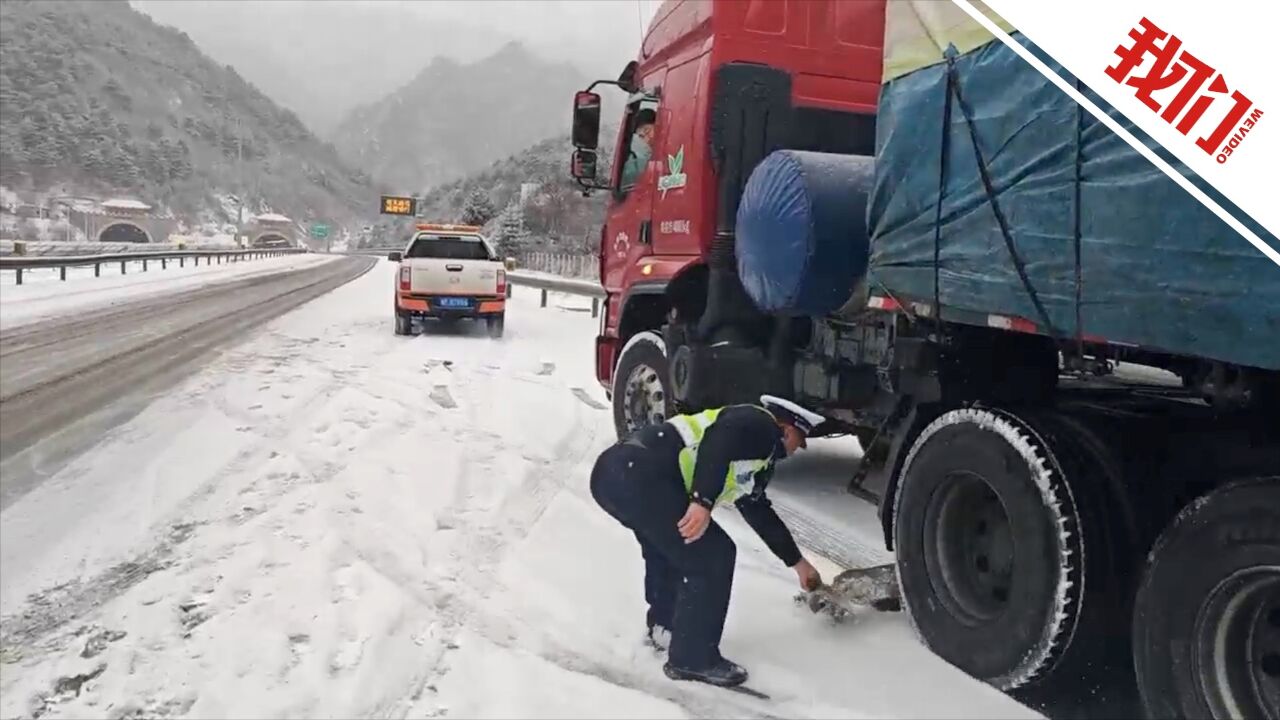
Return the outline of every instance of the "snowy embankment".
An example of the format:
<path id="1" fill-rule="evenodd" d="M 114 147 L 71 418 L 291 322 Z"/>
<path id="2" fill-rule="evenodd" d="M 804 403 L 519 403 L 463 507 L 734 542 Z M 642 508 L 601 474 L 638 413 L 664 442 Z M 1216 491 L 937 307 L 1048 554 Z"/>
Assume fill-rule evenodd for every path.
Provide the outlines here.
<path id="1" fill-rule="evenodd" d="M 15 274 L 11 271 L 0 272 L 0 327 L 8 328 L 55 316 L 105 308 L 117 304 L 251 277 L 291 271 L 333 261 L 333 256 L 302 254 L 232 262 L 196 265 L 191 257 L 180 267 L 176 261 L 170 261 L 163 270 L 157 260 L 150 261 L 147 272 L 141 272 L 141 262 L 129 262 L 127 274 L 120 274 L 119 263 L 103 265 L 101 276 L 95 278 L 93 267 L 68 268 L 66 281 L 62 281 L 57 268 L 24 270 L 23 285 L 15 285 Z"/>
<path id="2" fill-rule="evenodd" d="M 903 617 L 886 614 L 836 626 L 793 605 L 794 579 L 731 512 L 717 514 L 739 545 L 739 565 L 723 651 L 752 671 L 751 686 L 773 695 L 772 702 L 665 679 L 659 657 L 640 643 L 644 614 L 636 540 L 593 505 L 585 485 L 592 461 L 613 440 L 610 415 L 591 373 L 595 327 L 586 299 L 559 296 L 540 310 L 536 292 L 516 287 L 502 341 L 485 337 L 481 326 L 403 338 L 392 335 L 389 297 L 395 266 L 385 262 L 363 277 L 271 323 L 209 365 L 0 513 L 0 715 L 196 717 L 1035 717 L 1034 713 L 943 663 L 915 642 Z"/>

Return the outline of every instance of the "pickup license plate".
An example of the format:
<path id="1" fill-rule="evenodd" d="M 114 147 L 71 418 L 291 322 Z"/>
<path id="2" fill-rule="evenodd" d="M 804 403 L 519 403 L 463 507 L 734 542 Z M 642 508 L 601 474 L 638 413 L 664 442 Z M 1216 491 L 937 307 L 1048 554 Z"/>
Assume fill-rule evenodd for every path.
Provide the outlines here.
<path id="1" fill-rule="evenodd" d="M 436 304 L 441 308 L 458 309 L 470 309 L 473 301 L 469 298 L 455 297 L 443 297 L 436 300 Z"/>

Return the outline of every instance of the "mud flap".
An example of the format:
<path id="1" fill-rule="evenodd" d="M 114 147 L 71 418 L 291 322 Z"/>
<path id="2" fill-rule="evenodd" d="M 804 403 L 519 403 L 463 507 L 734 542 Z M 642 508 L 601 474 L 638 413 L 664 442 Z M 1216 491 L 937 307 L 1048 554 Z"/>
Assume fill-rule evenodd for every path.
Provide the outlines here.
<path id="1" fill-rule="evenodd" d="M 866 568 L 846 570 L 835 576 L 831 582 L 811 591 L 804 592 L 795 596 L 796 604 L 805 605 L 815 614 L 827 614 L 838 622 L 856 614 L 870 610 L 876 612 L 901 612 L 901 595 L 893 563 Z"/>

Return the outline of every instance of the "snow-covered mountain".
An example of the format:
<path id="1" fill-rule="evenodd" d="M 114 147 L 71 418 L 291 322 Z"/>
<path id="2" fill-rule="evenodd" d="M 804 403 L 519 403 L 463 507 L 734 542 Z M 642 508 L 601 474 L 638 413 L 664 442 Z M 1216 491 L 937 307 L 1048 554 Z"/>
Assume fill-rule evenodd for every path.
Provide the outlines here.
<path id="1" fill-rule="evenodd" d="M 103 196 L 126 195 L 187 217 L 217 212 L 227 194 L 245 194 L 251 212 L 271 208 L 298 219 L 323 218 L 340 223 L 373 211 L 378 191 L 366 174 L 340 159 L 334 147 L 316 137 L 293 112 L 284 109 L 233 70 L 210 59 L 184 33 L 158 24 L 123 2 L 32 2 L 8 0 L 0 4 L 3 40 L 0 44 L 0 183 L 35 198 L 56 187 L 62 192 Z"/>
<path id="2" fill-rule="evenodd" d="M 493 162 L 569 130 L 572 93 L 588 84 L 586 78 L 573 64 L 548 62 L 519 43 L 509 43 L 494 54 L 478 62 L 464 64 L 436 58 L 410 82 L 379 101 L 356 109 L 343 120 L 333 139 L 346 158 L 400 192 L 412 192 L 442 184 L 480 170 Z"/>

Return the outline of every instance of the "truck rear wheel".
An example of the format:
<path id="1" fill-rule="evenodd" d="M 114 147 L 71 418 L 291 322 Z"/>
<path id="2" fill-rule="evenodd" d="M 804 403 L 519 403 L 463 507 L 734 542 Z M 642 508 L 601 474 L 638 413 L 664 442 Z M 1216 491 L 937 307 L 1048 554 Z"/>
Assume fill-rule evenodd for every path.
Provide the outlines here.
<path id="1" fill-rule="evenodd" d="M 403 336 L 412 334 L 412 316 L 408 314 L 397 310 L 395 314 L 394 334 Z"/>
<path id="2" fill-rule="evenodd" d="M 489 337 L 494 338 L 500 338 L 504 335 L 505 315 L 498 315 L 486 318 L 487 330 Z"/>
<path id="3" fill-rule="evenodd" d="M 1189 504 L 1162 534 L 1151 553 L 1137 598 L 1133 630 L 1134 662 L 1143 703 L 1150 717 L 1215 718 L 1280 718 L 1280 476 L 1238 482 L 1223 487 Z"/>
<path id="4" fill-rule="evenodd" d="M 657 333 L 646 331 L 632 336 L 623 349 L 614 372 L 612 399 L 615 428 L 620 439 L 645 426 L 664 422 L 673 412 L 669 368 L 664 340 Z"/>
<path id="5" fill-rule="evenodd" d="M 1102 634 L 1082 608 L 1099 598 L 1086 596 L 1083 520 L 1061 459 L 1032 425 L 1009 413 L 985 408 L 967 408 L 948 411 L 926 426 L 914 442 L 903 465 L 893 508 L 896 563 L 904 606 L 917 633 L 931 650 L 962 670 L 1005 691 L 1046 676 L 1058 666 L 1074 639 L 1085 633 Z M 1090 552 L 1110 550 L 1091 546 Z"/>

